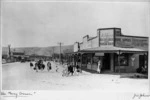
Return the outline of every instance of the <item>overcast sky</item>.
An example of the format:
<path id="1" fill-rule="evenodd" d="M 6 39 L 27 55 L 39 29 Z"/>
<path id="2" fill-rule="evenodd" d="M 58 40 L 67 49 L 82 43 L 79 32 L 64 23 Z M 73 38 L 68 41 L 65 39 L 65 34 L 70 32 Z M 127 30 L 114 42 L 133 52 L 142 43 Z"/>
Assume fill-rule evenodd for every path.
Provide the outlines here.
<path id="1" fill-rule="evenodd" d="M 36 46 L 41 47 L 58 45 L 58 42 L 63 42 L 64 45 L 72 44 L 77 41 L 82 42 L 82 37 L 86 35 L 95 36 L 98 28 L 103 28 L 116 27 L 121 28 L 124 35 L 131 35 L 148 36 L 149 26 L 148 26 L 150 22 L 148 18 L 149 18 L 149 7 L 148 3 L 140 3 L 142 2 L 136 3 L 137 2 L 131 3 L 113 3 L 91 2 L 55 2 L 3 2 L 2 5 L 2 46 L 6 46 L 10 43 L 12 47 L 29 47 Z"/>

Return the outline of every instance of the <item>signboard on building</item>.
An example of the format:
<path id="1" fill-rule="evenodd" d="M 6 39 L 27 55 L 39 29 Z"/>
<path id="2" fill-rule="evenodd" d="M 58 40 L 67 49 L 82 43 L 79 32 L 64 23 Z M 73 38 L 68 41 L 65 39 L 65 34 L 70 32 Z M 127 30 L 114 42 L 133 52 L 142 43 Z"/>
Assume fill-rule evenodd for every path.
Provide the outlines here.
<path id="1" fill-rule="evenodd" d="M 144 48 L 147 49 L 148 49 L 148 38 L 133 38 L 132 40 L 133 42 L 132 43 L 133 47 L 138 48 L 143 48 L 144 50 Z"/>
<path id="2" fill-rule="evenodd" d="M 115 34 L 116 36 L 120 36 L 121 34 L 121 29 L 117 28 L 115 28 Z"/>
<path id="3" fill-rule="evenodd" d="M 118 36 L 115 38 L 115 46 L 122 47 L 133 47 L 132 42 L 132 37 L 128 37 Z"/>
<path id="4" fill-rule="evenodd" d="M 95 53 L 95 56 L 104 56 L 104 53 Z"/>
<path id="5" fill-rule="evenodd" d="M 115 39 L 115 46 L 122 47 L 130 47 L 139 48 L 148 49 L 148 38 L 136 37 L 131 37 L 127 36 L 129 37 L 123 36 L 117 36 Z"/>
<path id="6" fill-rule="evenodd" d="M 113 46 L 114 44 L 114 30 L 113 29 L 110 29 L 106 30 L 100 30 L 100 31 L 99 35 L 100 33 L 99 37 L 100 35 L 99 39 L 100 37 L 99 43 L 100 41 L 100 46 Z"/>

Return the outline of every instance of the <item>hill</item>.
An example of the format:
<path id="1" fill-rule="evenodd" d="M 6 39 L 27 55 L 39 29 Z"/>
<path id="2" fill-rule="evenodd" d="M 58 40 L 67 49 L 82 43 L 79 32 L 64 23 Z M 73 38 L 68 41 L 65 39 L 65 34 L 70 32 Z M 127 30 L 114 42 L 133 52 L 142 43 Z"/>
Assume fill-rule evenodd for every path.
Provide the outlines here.
<path id="1" fill-rule="evenodd" d="M 60 52 L 60 47 L 58 46 L 52 46 L 50 47 L 25 47 L 15 48 L 11 48 L 11 51 L 21 52 L 25 52 L 26 55 L 33 55 L 31 54 L 39 55 L 50 56 L 54 53 L 59 54 Z M 64 45 L 66 46 L 62 46 L 61 49 L 61 53 L 68 53 L 73 52 L 73 45 Z M 8 54 L 8 47 L 3 47 L 2 50 L 2 54 Z"/>

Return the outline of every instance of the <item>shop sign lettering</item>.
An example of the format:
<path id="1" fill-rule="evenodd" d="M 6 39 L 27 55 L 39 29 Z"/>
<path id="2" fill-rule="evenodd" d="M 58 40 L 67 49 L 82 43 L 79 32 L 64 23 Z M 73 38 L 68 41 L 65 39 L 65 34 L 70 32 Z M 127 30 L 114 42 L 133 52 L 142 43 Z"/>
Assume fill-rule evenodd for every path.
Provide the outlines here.
<path id="1" fill-rule="evenodd" d="M 133 38 L 133 46 L 136 47 L 148 47 L 148 40 L 143 39 Z"/>
<path id="2" fill-rule="evenodd" d="M 119 36 L 121 37 L 116 37 L 115 41 L 115 45 L 121 47 L 133 47 L 144 48 L 142 47 L 147 48 L 148 46 L 148 39 L 143 38 L 129 37 L 123 37 Z"/>
<path id="3" fill-rule="evenodd" d="M 100 46 L 113 46 L 114 42 L 114 36 L 113 38 L 114 35 L 113 30 L 101 30 L 100 33 Z"/>
<path id="4" fill-rule="evenodd" d="M 116 37 L 115 42 L 116 40 L 116 45 L 115 43 L 116 46 L 125 47 L 133 47 L 132 44 L 132 38 L 126 37 Z"/>

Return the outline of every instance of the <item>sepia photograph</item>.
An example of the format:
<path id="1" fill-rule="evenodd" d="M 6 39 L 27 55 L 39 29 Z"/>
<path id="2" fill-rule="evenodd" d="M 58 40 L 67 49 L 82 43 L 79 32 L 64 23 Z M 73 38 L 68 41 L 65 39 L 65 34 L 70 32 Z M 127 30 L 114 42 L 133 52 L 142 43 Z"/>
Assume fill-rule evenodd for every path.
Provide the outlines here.
<path id="1" fill-rule="evenodd" d="M 39 91 L 44 90 L 52 91 L 55 90 L 61 91 L 63 90 L 68 91 L 97 90 L 103 92 L 122 92 L 149 93 L 148 67 L 149 60 L 148 58 L 149 50 L 149 28 L 150 16 L 149 9 L 150 7 L 149 2 L 89 2 L 85 1 L 81 2 L 73 1 L 75 2 L 54 2 L 56 1 L 50 2 L 9 2 L 1 1 L 1 37 L 2 61 L 1 74 L 2 90 L 6 91 L 11 90 Z"/>

